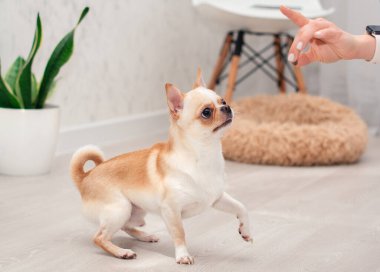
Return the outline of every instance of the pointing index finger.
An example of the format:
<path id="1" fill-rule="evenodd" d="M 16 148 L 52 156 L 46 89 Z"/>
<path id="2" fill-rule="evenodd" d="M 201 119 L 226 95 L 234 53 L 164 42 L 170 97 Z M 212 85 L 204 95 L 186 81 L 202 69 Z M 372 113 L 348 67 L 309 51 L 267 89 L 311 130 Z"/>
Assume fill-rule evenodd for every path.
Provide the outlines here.
<path id="1" fill-rule="evenodd" d="M 293 22 L 300 27 L 304 26 L 305 25 L 309 22 L 309 19 L 304 16 L 300 13 L 284 6 L 283 5 L 280 7 L 280 11 Z"/>

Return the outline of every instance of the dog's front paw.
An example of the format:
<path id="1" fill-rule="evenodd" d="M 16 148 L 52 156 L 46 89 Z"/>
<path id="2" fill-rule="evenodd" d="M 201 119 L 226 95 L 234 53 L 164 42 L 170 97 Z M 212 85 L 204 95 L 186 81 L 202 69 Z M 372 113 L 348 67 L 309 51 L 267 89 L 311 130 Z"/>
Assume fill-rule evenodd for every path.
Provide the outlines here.
<path id="1" fill-rule="evenodd" d="M 194 264 L 194 257 L 190 256 L 178 256 L 180 257 L 176 257 L 176 262 L 179 264 L 184 264 L 189 265 Z"/>
<path id="2" fill-rule="evenodd" d="M 128 249 L 124 250 L 120 255 L 119 258 L 124 259 L 135 259 L 137 258 L 137 254 L 134 251 Z"/>
<path id="3" fill-rule="evenodd" d="M 249 231 L 245 226 L 243 223 L 240 223 L 239 229 L 239 233 L 245 241 L 253 243 L 253 240 L 250 235 Z"/>

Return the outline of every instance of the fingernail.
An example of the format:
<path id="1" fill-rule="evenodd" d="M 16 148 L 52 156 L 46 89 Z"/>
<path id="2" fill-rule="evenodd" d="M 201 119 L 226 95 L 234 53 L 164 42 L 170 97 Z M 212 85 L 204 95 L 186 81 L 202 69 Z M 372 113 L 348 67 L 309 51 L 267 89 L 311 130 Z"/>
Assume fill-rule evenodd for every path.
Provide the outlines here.
<path id="1" fill-rule="evenodd" d="M 295 58 L 295 56 L 292 52 L 288 57 L 288 61 L 290 62 L 294 62 Z"/>
<path id="2" fill-rule="evenodd" d="M 303 48 L 303 42 L 300 41 L 297 45 L 297 47 L 296 45 L 297 50 L 301 51 Z"/>
<path id="3" fill-rule="evenodd" d="M 314 36 L 318 38 L 320 38 L 322 35 L 323 34 L 319 31 L 318 31 L 314 33 Z"/>

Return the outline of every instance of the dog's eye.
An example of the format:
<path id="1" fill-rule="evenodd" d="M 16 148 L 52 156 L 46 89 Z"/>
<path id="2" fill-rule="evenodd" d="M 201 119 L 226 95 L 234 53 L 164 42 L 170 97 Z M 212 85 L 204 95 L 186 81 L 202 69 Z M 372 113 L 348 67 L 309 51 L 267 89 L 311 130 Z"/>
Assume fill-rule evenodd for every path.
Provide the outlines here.
<path id="1" fill-rule="evenodd" d="M 212 110 L 209 108 L 205 108 L 202 112 L 201 116 L 205 119 L 209 119 L 210 118 L 212 114 Z"/>
<path id="2" fill-rule="evenodd" d="M 222 104 L 225 105 L 226 105 L 225 99 L 224 101 L 222 98 Z"/>

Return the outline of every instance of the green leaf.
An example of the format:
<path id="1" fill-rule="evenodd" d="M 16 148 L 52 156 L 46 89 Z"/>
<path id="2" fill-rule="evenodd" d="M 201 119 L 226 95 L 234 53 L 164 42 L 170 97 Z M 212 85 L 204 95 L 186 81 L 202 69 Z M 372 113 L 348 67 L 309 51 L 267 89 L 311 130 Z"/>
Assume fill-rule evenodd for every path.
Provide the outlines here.
<path id="1" fill-rule="evenodd" d="M 55 78 L 58 74 L 61 68 L 70 58 L 73 52 L 74 42 L 74 37 L 75 31 L 78 26 L 88 13 L 89 9 L 87 6 L 82 12 L 77 24 L 72 31 L 69 32 L 59 43 L 54 50 L 48 62 L 44 72 L 37 98 L 36 104 L 36 108 L 43 108 L 44 105 L 50 91 Z"/>
<path id="2" fill-rule="evenodd" d="M 38 50 L 41 43 L 42 37 L 42 30 L 41 21 L 38 13 L 35 34 L 33 44 L 27 60 L 20 73 L 16 81 L 16 93 L 18 96 L 21 95 L 24 107 L 28 109 L 32 108 L 32 74 L 31 70 L 34 58 Z"/>
<path id="3" fill-rule="evenodd" d="M 35 103 L 38 93 L 38 83 L 36 78 L 34 74 L 32 72 L 32 104 L 35 105 Z"/>
<path id="4" fill-rule="evenodd" d="M 7 108 L 21 108 L 21 105 L 17 98 L 11 91 L 10 87 L 2 77 L 1 74 L 1 63 L 0 66 L 0 107 Z"/>
<path id="5" fill-rule="evenodd" d="M 57 81 L 60 81 L 58 80 L 54 80 L 52 84 L 51 85 L 50 89 L 48 93 L 47 100 L 51 98 L 54 94 L 57 88 L 56 89 L 57 85 Z"/>
<path id="6" fill-rule="evenodd" d="M 86 16 L 89 11 L 89 7 L 85 7 L 83 10 L 77 23 L 77 27 L 81 22 Z"/>
<path id="7" fill-rule="evenodd" d="M 25 59 L 20 56 L 16 58 L 16 59 L 11 66 L 7 72 L 4 79 L 7 82 L 13 93 L 14 94 L 16 94 L 16 80 L 21 70 L 21 69 L 25 64 Z"/>

